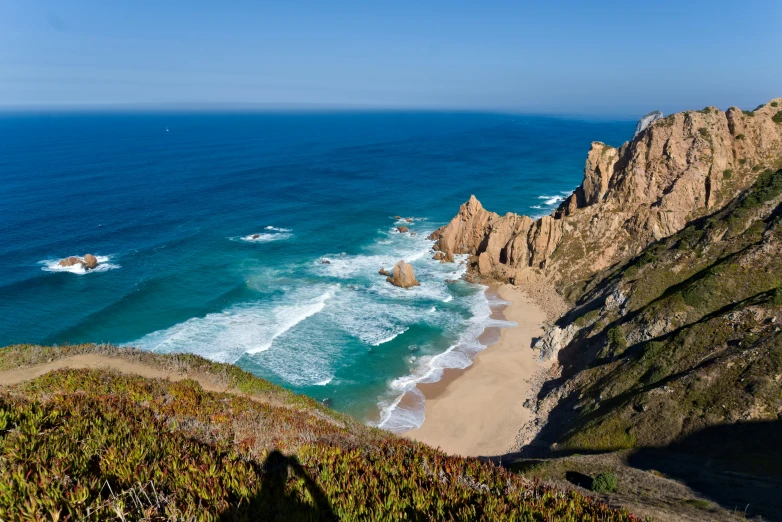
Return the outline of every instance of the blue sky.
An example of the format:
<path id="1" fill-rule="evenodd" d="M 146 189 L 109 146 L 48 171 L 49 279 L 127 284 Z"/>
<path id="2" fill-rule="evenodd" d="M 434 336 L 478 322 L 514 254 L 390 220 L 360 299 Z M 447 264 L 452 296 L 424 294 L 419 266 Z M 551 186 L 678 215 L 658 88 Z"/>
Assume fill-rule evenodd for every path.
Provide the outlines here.
<path id="1" fill-rule="evenodd" d="M 236 2 L 166 1 L 0 1 L 0 107 L 136 104 L 263 104 L 267 106 L 421 108 L 588 114 L 634 115 L 658 108 L 666 112 L 709 105 L 752 107 L 782 94 L 782 3 L 778 1 L 531 2 L 513 1 L 322 1 Z"/>

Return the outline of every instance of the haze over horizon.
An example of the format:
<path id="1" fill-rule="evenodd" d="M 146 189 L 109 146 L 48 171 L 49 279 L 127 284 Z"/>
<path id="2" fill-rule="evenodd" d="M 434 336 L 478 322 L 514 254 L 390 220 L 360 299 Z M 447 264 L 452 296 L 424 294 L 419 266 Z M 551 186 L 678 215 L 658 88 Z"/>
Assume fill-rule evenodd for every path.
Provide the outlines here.
<path id="1" fill-rule="evenodd" d="M 71 3 L 43 2 L 0 4 L 0 108 L 15 110 L 36 108 L 69 109 L 84 107 L 163 108 L 190 107 L 412 109 L 497 111 L 563 114 L 637 115 L 657 108 L 667 113 L 706 106 L 750 108 L 782 94 L 782 68 L 777 66 L 782 34 L 764 21 L 781 19 L 782 4 L 770 1 L 630 4 L 611 1 L 587 6 L 571 1 L 547 5 L 494 1 L 479 5 L 460 1 L 449 2 L 374 4 L 345 1 L 328 3 L 298 2 L 283 5 L 264 2 L 238 6 L 203 2 L 184 4 L 143 2 L 125 5 L 88 1 Z"/>

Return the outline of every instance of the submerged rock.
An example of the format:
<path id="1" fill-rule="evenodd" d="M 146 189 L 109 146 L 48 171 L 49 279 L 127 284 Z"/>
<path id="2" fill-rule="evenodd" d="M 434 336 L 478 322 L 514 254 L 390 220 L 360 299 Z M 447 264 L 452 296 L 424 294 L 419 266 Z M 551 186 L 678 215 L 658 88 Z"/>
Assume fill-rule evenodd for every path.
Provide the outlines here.
<path id="1" fill-rule="evenodd" d="M 379 275 L 387 276 L 391 276 L 391 273 L 384 268 L 382 268 L 378 271 Z"/>
<path id="2" fill-rule="evenodd" d="M 392 275 L 387 277 L 387 281 L 396 286 L 403 288 L 408 288 L 421 285 L 415 277 L 413 267 L 409 264 L 403 261 L 399 261 L 394 267 Z"/>
<path id="3" fill-rule="evenodd" d="M 413 219 L 408 217 L 409 218 L 405 218 L 405 221 L 408 223 L 412 223 L 413 221 Z"/>
<path id="4" fill-rule="evenodd" d="M 251 239 L 258 239 L 260 236 L 260 234 L 253 234 L 251 237 Z"/>

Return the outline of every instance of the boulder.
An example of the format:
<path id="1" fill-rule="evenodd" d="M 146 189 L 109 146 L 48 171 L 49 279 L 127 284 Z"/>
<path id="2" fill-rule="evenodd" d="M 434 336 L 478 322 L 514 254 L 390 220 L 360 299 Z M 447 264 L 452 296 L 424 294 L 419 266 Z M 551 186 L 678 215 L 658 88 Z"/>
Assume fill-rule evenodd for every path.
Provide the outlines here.
<path id="1" fill-rule="evenodd" d="M 433 257 L 432 259 L 439 261 L 442 261 L 445 257 L 445 253 L 441 252 L 436 252 Z"/>
<path id="2" fill-rule="evenodd" d="M 407 227 L 403 226 L 398 226 L 397 229 L 400 233 L 404 233 L 408 232 L 409 229 Z"/>
<path id="3" fill-rule="evenodd" d="M 395 266 L 393 270 L 393 274 L 387 278 L 387 281 L 396 286 L 403 288 L 408 288 L 421 285 L 415 277 L 413 267 L 409 264 L 403 261 L 399 261 Z"/>
<path id="4" fill-rule="evenodd" d="M 412 236 L 416 236 L 416 232 L 410 232 L 411 237 Z"/>
<path id="5" fill-rule="evenodd" d="M 405 218 L 405 221 L 408 223 L 412 223 L 413 221 L 413 219 L 408 217 L 409 218 Z"/>
<path id="6" fill-rule="evenodd" d="M 441 235 L 441 233 L 440 229 L 438 229 L 434 231 L 426 238 L 430 240 L 435 240 L 435 241 L 439 239 Z"/>
<path id="7" fill-rule="evenodd" d="M 401 218 L 401 216 L 397 215 L 395 216 L 394 217 L 395 220 L 400 220 Z"/>
<path id="8" fill-rule="evenodd" d="M 387 276 L 391 276 L 391 273 L 384 268 L 381 268 L 378 273 L 379 273 L 379 275 Z"/>
<path id="9" fill-rule="evenodd" d="M 258 239 L 260 236 L 260 234 L 254 234 L 250 237 L 253 239 Z"/>
<path id="10" fill-rule="evenodd" d="M 93 269 L 97 267 L 99 263 L 98 262 L 97 258 L 91 254 L 85 254 L 83 261 L 83 263 L 86 269 Z"/>
<path id="11" fill-rule="evenodd" d="M 85 266 L 84 262 L 78 257 L 74 256 L 70 256 L 70 257 L 63 259 L 58 262 L 58 265 L 62 267 L 69 267 L 79 265 Z"/>

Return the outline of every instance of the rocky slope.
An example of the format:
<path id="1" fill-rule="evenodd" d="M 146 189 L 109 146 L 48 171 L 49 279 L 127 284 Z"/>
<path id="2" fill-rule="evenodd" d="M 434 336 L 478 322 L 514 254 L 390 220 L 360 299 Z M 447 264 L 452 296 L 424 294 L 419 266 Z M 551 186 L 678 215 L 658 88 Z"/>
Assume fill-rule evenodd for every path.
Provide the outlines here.
<path id="1" fill-rule="evenodd" d="M 761 169 L 775 162 L 782 153 L 782 99 L 776 99 L 753 111 L 743 111 L 734 107 L 724 112 L 713 107 L 675 114 L 652 122 L 629 142 L 617 148 L 598 142 L 593 143 L 588 154 L 582 184 L 552 215 L 535 220 L 526 216 L 509 213 L 504 216 L 485 210 L 474 196 L 462 206 L 451 222 L 434 233 L 435 249 L 443 252 L 471 254 L 471 271 L 475 278 L 501 280 L 519 284 L 541 278 L 553 282 L 571 301 L 580 290 L 580 284 L 598 272 L 634 256 L 651 243 L 681 231 L 689 221 L 720 209 L 753 183 Z"/>
<path id="2" fill-rule="evenodd" d="M 634 258 L 593 276 L 570 312 L 562 316 L 543 345 L 558 361 L 561 374 L 545 384 L 533 406 L 547 421 L 525 453 L 542 455 L 633 450 L 626 459 L 634 467 L 658 470 L 691 486 L 729 509 L 751 505 L 747 513 L 778 521 L 782 503 L 775 492 L 782 489 L 782 380 L 782 169 L 762 171 L 753 185 L 721 210 L 693 221 L 678 233 L 650 245 Z"/>

